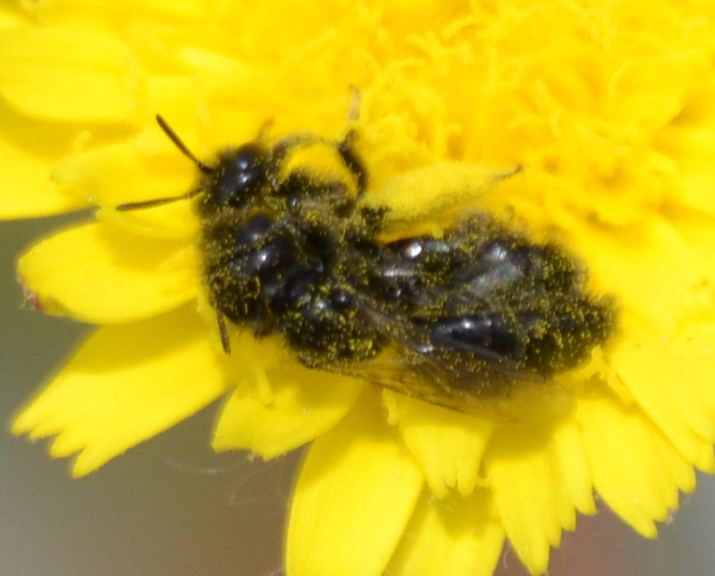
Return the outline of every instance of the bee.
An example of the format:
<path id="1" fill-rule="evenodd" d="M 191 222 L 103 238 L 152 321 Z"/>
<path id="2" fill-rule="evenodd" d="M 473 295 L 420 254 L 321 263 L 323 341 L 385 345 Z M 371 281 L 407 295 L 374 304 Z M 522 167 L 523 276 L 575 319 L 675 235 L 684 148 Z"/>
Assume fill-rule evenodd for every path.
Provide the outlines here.
<path id="1" fill-rule="evenodd" d="M 465 214 L 441 234 L 404 235 L 390 240 L 391 209 L 363 201 L 369 186 L 369 172 L 354 148 L 355 132 L 336 142 L 309 132 L 292 133 L 270 145 L 261 137 L 240 146 L 223 149 L 210 164 L 197 159 L 160 115 L 157 124 L 199 171 L 197 185 L 183 196 L 119 205 L 117 210 L 133 210 L 195 198 L 195 210 L 201 224 L 199 243 L 203 274 L 225 353 L 232 351 L 227 324 L 250 330 L 257 339 L 278 334 L 298 360 L 308 368 L 361 377 L 373 383 L 440 406 L 478 414 L 487 400 L 508 398 L 522 386 L 546 382 L 583 362 L 594 348 L 604 343 L 614 329 L 615 313 L 611 299 L 588 293 L 584 268 L 556 244 L 536 242 L 483 211 Z M 293 162 L 298 151 L 314 146 L 330 148 L 344 169 L 344 175 L 319 174 L 308 165 Z"/>

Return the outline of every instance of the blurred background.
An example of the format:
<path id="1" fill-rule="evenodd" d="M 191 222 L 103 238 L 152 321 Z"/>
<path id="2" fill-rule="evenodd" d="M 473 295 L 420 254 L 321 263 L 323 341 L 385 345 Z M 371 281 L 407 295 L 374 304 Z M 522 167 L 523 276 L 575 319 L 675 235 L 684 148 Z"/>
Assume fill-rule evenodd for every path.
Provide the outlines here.
<path id="1" fill-rule="evenodd" d="M 67 357 L 89 329 L 68 320 L 47 317 L 22 307 L 22 291 L 15 281 L 14 264 L 17 254 L 39 236 L 64 223 L 61 219 L 2 223 L 0 231 L 0 421 L 4 424 L 0 434 L 0 576 L 270 576 L 282 574 L 281 553 L 285 513 L 299 454 L 268 463 L 254 462 L 242 453 L 215 455 L 207 448 L 216 406 L 211 406 L 187 422 L 127 453 L 88 477 L 72 481 L 67 460 L 49 460 L 44 442 L 32 444 L 25 438 L 13 438 L 7 430 L 12 415 Z M 605 509 L 594 518 L 580 518 L 578 531 L 566 535 L 561 549 L 553 554 L 551 576 L 713 576 L 715 563 L 715 479 L 701 475 L 699 489 L 694 496 L 683 496 L 679 513 L 661 529 L 660 540 L 645 541 Z M 521 576 L 525 574 L 513 552 L 504 551 L 498 576 Z"/>

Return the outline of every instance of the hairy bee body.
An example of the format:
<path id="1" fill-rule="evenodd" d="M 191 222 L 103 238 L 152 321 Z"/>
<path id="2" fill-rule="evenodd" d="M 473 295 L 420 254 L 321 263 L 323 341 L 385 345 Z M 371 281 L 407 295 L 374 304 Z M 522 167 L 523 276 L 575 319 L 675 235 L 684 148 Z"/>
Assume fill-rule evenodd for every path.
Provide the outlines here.
<path id="1" fill-rule="evenodd" d="M 606 341 L 614 325 L 614 311 L 610 301 L 587 293 L 583 269 L 557 245 L 532 242 L 526 235 L 503 226 L 487 213 L 469 213 L 439 237 L 424 234 L 385 242 L 388 209 L 371 207 L 360 201 L 367 184 L 367 172 L 351 146 L 351 137 L 338 143 L 303 133 L 290 135 L 269 147 L 258 141 L 223 151 L 211 167 L 195 161 L 203 173 L 196 190 L 196 209 L 202 225 L 200 243 L 204 277 L 221 329 L 225 351 L 231 349 L 224 321 L 250 329 L 257 338 L 278 334 L 304 366 L 360 376 L 373 382 L 440 405 L 468 411 L 480 397 L 506 396 L 522 381 L 548 379 L 581 363 L 594 347 Z M 288 166 L 295 149 L 314 145 L 334 148 L 346 170 L 343 176 L 312 173 L 307 166 Z M 184 146 L 160 119 L 161 126 L 188 156 Z"/>
<path id="2" fill-rule="evenodd" d="M 301 171 L 295 171 L 277 182 L 267 174 L 276 161 L 268 150 L 260 151 L 250 145 L 228 153 L 218 162 L 215 175 L 209 175 L 201 185 L 205 192 L 197 203 L 202 225 L 201 245 L 205 278 L 216 310 L 234 324 L 249 326 L 258 338 L 280 332 L 305 365 L 317 368 L 334 369 L 375 356 L 386 342 L 385 337 L 361 310 L 361 302 L 356 293 L 357 285 L 348 277 L 348 269 L 359 263 L 363 269 L 369 258 L 367 245 L 358 249 L 363 239 L 372 242 L 372 230 L 362 213 L 357 210 L 355 194 L 343 181 L 321 181 Z M 214 202 L 219 184 L 236 163 L 250 165 L 259 176 L 250 185 L 240 177 L 240 200 L 227 206 Z"/>

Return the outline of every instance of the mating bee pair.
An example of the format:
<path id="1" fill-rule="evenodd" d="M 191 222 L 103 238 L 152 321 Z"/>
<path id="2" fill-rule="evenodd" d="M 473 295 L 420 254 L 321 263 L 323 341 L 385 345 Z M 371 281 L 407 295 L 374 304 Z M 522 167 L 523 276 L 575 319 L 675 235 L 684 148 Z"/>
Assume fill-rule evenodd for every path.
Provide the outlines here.
<path id="1" fill-rule="evenodd" d="M 200 246 L 204 279 L 217 317 L 224 351 L 230 353 L 229 323 L 252 330 L 256 338 L 281 334 L 290 350 L 307 367 L 363 377 L 374 383 L 436 404 L 477 413 L 486 398 L 507 398 L 520 383 L 544 381 L 579 364 L 612 333 L 615 312 L 609 299 L 595 297 L 585 290 L 585 275 L 575 261 L 554 244 L 532 242 L 525 234 L 509 229 L 487 213 L 467 213 L 441 236 L 421 235 L 383 241 L 390 229 L 389 208 L 374 207 L 362 201 L 368 185 L 368 171 L 354 149 L 352 133 L 342 141 L 329 141 L 311 133 L 294 133 L 269 146 L 261 139 L 221 151 L 211 165 L 197 159 L 159 115 L 158 124 L 181 151 L 194 162 L 200 173 L 197 187 L 182 196 L 122 205 L 119 210 L 138 209 L 194 197 L 201 226 Z M 333 148 L 346 169 L 344 176 L 326 176 L 292 161 L 296 151 L 315 145 Z"/>

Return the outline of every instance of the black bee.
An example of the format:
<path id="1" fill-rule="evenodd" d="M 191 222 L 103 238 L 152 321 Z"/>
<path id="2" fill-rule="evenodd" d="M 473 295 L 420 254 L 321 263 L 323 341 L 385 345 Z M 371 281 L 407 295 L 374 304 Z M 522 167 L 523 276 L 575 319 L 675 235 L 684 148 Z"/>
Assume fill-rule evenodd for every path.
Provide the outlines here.
<path id="1" fill-rule="evenodd" d="M 502 224 L 488 213 L 470 213 L 439 236 L 421 235 L 384 241 L 389 229 L 390 209 L 363 202 L 369 174 L 353 147 L 353 132 L 341 141 L 331 141 L 310 133 L 293 133 L 269 146 L 261 138 L 238 147 L 224 149 L 210 165 L 197 160 L 159 115 L 158 124 L 179 149 L 197 165 L 200 175 L 196 188 L 182 196 L 121 205 L 118 210 L 144 208 L 193 197 L 201 226 L 200 244 L 204 279 L 217 317 L 224 351 L 231 353 L 227 322 L 250 329 L 257 338 L 278 334 L 306 367 L 363 377 L 370 381 L 441 406 L 477 413 L 485 399 L 509 397 L 515 389 L 527 382 L 543 382 L 579 364 L 612 333 L 616 314 L 610 300 L 587 293 L 585 273 L 574 260 L 555 244 L 535 242 Z M 319 145 L 335 152 L 346 174 L 329 176 L 292 161 L 297 150 Z"/>

